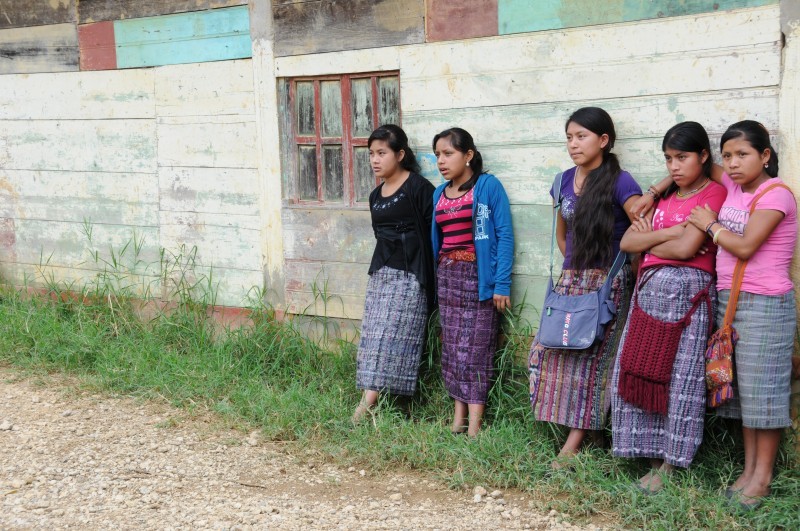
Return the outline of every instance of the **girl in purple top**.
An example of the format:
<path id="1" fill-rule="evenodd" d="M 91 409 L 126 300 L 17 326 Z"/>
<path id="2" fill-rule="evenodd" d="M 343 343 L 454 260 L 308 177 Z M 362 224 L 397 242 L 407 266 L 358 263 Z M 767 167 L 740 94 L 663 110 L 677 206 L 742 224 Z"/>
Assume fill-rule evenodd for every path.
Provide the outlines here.
<path id="1" fill-rule="evenodd" d="M 562 275 L 554 289 L 560 294 L 579 295 L 595 291 L 603 285 L 619 248 L 620 240 L 632 221 L 632 215 L 626 214 L 641 195 L 641 189 L 629 173 L 622 170 L 615 155 L 611 153 L 616 137 L 613 121 L 606 111 L 595 106 L 576 110 L 568 119 L 565 126 L 568 151 L 576 167 L 564 171 L 560 190 L 550 190 L 555 202 L 562 197 L 562 205 L 556 228 L 558 246 L 564 258 Z M 610 403 L 607 389 L 609 370 L 613 365 L 619 339 L 627 313 L 633 282 L 630 265 L 626 265 L 612 282 L 612 297 L 618 307 L 617 318 L 608 324 L 605 336 L 591 347 L 582 351 L 546 348 L 534 339 L 529 358 L 531 406 L 536 419 L 568 426 L 571 431 L 553 466 L 559 468 L 577 453 L 588 431 L 603 429 Z"/>

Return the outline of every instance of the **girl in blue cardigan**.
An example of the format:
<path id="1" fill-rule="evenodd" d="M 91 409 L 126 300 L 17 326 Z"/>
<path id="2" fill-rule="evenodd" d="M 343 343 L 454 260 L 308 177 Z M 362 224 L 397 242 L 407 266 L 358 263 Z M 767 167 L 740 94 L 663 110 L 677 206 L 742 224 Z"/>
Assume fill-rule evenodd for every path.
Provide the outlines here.
<path id="1" fill-rule="evenodd" d="M 493 371 L 493 362 L 499 324 L 499 313 L 510 308 L 510 291 L 514 244 L 509 201 L 503 186 L 495 176 L 483 172 L 482 158 L 468 132 L 459 128 L 450 128 L 434 136 L 433 147 L 439 170 L 447 182 L 439 186 L 433 194 L 434 220 L 432 228 L 432 241 L 437 270 L 437 290 L 442 330 L 442 371 L 446 389 L 456 403 L 451 431 L 456 434 L 465 433 L 474 437 L 480 429 Z"/>

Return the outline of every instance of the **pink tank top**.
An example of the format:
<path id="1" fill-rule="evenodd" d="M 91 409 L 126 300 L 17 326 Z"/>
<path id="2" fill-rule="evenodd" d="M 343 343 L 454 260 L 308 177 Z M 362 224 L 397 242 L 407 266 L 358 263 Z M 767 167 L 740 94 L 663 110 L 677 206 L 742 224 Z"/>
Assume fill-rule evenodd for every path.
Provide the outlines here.
<path id="1" fill-rule="evenodd" d="M 442 229 L 443 239 L 440 254 L 458 250 L 462 250 L 475 253 L 472 227 L 473 193 L 474 188 L 470 190 L 459 197 L 454 199 L 449 199 L 442 193 L 435 207 L 435 217 L 437 225 Z"/>

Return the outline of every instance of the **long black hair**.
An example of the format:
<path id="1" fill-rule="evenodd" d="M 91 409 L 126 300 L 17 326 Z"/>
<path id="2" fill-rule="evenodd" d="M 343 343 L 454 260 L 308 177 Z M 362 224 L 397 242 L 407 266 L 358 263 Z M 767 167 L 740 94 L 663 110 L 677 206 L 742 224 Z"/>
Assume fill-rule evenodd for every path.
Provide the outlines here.
<path id="1" fill-rule="evenodd" d="M 686 121 L 675 125 L 668 130 L 665 135 L 662 142 L 662 151 L 664 152 L 668 149 L 672 149 L 689 153 L 696 153 L 702 159 L 704 150 L 707 156 L 706 159 L 702 164 L 702 173 L 705 177 L 710 178 L 713 162 L 711 155 L 710 141 L 706 131 L 701 124 L 693 121 Z M 678 188 L 673 182 L 661 196 L 666 197 Z"/>
<path id="2" fill-rule="evenodd" d="M 436 145 L 439 140 L 443 138 L 448 138 L 455 149 L 460 152 L 465 154 L 472 149 L 473 157 L 468 164 L 474 174 L 468 180 L 459 187 L 459 191 L 469 191 L 475 184 L 480 174 L 484 173 L 482 157 L 475 145 L 474 140 L 470 133 L 463 129 L 458 127 L 451 127 L 434 136 L 432 144 L 434 152 L 436 149 Z"/>
<path id="3" fill-rule="evenodd" d="M 720 150 L 728 140 L 742 137 L 756 150 L 761 154 L 768 148 L 770 151 L 770 157 L 765 168 L 765 172 L 771 177 L 777 177 L 779 169 L 778 162 L 778 154 L 771 144 L 768 130 L 759 122 L 751 120 L 746 120 L 730 125 L 723 135 L 720 142 Z"/>
<path id="4" fill-rule="evenodd" d="M 383 124 L 372 132 L 368 140 L 368 147 L 370 147 L 373 141 L 378 140 L 385 141 L 391 150 L 397 153 L 404 151 L 404 157 L 399 163 L 402 168 L 413 173 L 420 173 L 420 167 L 412 150 L 409 145 L 408 138 L 403 129 L 396 125 L 392 124 Z"/>
<path id="5" fill-rule="evenodd" d="M 602 163 L 586 176 L 581 194 L 575 209 L 572 231 L 572 268 L 577 269 L 595 268 L 598 264 L 608 266 L 613 259 L 611 244 L 615 219 L 613 207 L 613 194 L 621 169 L 618 159 L 611 151 L 617 137 L 612 119 L 606 111 L 598 107 L 584 107 L 574 112 L 566 121 L 565 130 L 574 122 L 599 136 L 608 135 L 608 141 L 602 152 Z"/>

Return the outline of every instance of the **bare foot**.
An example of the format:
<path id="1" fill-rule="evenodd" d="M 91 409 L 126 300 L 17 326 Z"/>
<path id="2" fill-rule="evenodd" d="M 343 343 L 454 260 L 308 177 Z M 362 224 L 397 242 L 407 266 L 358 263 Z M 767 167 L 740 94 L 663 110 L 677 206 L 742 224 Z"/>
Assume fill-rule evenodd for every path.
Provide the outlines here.
<path id="1" fill-rule="evenodd" d="M 656 470 L 652 470 L 640 479 L 639 485 L 641 490 L 646 492 L 649 494 L 655 494 L 663 488 L 663 473 Z"/>
<path id="2" fill-rule="evenodd" d="M 357 407 L 351 419 L 352 424 L 357 424 L 362 421 L 365 415 L 368 411 L 368 406 L 362 402 Z"/>
<path id="3" fill-rule="evenodd" d="M 733 494 L 739 493 L 747 486 L 753 476 L 750 474 L 746 475 L 744 474 L 738 478 L 726 491 L 730 493 L 729 497 Z"/>
<path id="4" fill-rule="evenodd" d="M 562 450 L 558 455 L 555 460 L 552 461 L 550 465 L 552 470 L 558 471 L 561 470 L 569 470 L 574 468 L 577 458 L 577 452 L 562 449 Z"/>

